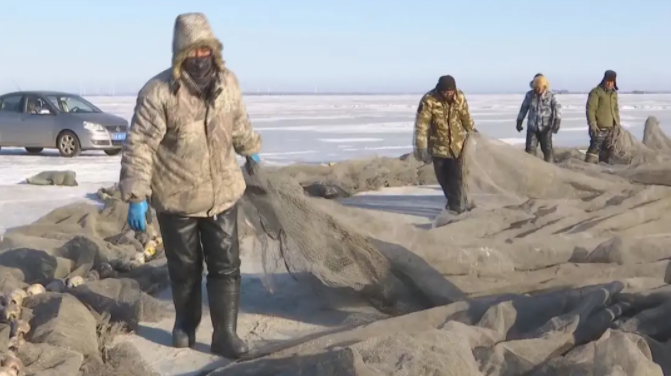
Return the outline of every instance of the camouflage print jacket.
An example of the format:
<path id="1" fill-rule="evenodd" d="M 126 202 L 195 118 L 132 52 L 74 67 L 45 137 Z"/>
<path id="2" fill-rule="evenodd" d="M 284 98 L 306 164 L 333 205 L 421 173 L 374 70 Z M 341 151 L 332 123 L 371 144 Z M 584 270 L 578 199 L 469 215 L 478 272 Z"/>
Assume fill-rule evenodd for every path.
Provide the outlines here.
<path id="1" fill-rule="evenodd" d="M 474 131 L 474 124 L 465 95 L 459 89 L 451 103 L 447 101 L 434 89 L 423 96 L 417 110 L 414 137 L 414 149 L 429 149 L 431 156 L 443 158 L 459 158 L 468 133 Z"/>
<path id="2" fill-rule="evenodd" d="M 561 119 L 561 106 L 554 92 L 547 90 L 539 96 L 533 89 L 527 92 L 521 107 L 517 119 L 518 122 L 522 122 L 528 113 L 527 129 L 531 131 L 537 130 L 541 131 L 547 129 L 553 125 L 555 121 Z"/>
<path id="3" fill-rule="evenodd" d="M 173 47 L 173 67 L 152 78 L 140 91 L 121 160 L 120 189 L 124 201 L 140 201 L 150 197 L 157 211 L 196 217 L 211 217 L 228 209 L 238 201 L 246 188 L 242 172 L 236 160 L 235 154 L 249 156 L 259 151 L 261 144 L 260 136 L 253 131 L 244 105 L 236 76 L 224 66 L 221 57 L 222 45 L 213 35 L 205 17 L 199 14 L 186 14 L 176 20 Z M 195 96 L 185 87 L 180 67 L 191 49 L 204 46 L 211 48 L 219 71 L 211 100 L 207 101 Z"/>

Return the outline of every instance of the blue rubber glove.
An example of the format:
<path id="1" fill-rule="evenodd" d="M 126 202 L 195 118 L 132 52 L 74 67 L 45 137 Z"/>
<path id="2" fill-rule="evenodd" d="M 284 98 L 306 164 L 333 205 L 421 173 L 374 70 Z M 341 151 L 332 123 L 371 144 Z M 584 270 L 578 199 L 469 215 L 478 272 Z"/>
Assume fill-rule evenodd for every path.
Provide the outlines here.
<path id="1" fill-rule="evenodd" d="M 147 201 L 142 201 L 140 202 L 136 202 L 130 203 L 128 211 L 127 222 L 129 226 L 132 230 L 137 231 L 146 232 L 146 214 L 148 210 L 148 205 Z"/>
<path id="2" fill-rule="evenodd" d="M 260 158 L 257 153 L 252 155 L 246 158 L 245 168 L 250 176 L 253 175 L 257 167 L 257 165 L 260 161 Z"/>

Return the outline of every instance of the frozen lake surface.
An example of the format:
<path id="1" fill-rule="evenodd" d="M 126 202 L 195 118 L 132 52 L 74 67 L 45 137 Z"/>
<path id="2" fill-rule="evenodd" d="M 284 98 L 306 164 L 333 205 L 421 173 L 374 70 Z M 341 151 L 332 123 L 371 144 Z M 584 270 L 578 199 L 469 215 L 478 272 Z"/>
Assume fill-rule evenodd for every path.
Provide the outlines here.
<path id="1" fill-rule="evenodd" d="M 254 127 L 262 135 L 264 144 L 261 156 L 266 163 L 285 164 L 296 162 L 320 163 L 375 155 L 395 157 L 412 150 L 412 136 L 415 111 L 421 95 L 295 96 L 261 96 L 249 95 L 244 98 Z M 40 156 L 28 155 L 21 149 L 4 148 L 0 153 L 0 233 L 7 228 L 35 220 L 53 208 L 81 199 L 101 186 L 113 183 L 118 180 L 120 156 L 110 157 L 100 152 L 88 152 L 75 159 L 60 158 L 55 150 L 46 150 Z M 524 144 L 524 135 L 515 131 L 515 120 L 524 94 L 506 95 L 467 95 L 473 118 L 479 131 L 512 144 Z M 665 132 L 671 133 L 671 94 L 654 94 L 636 95 L 622 94 L 620 98 L 622 124 L 641 138 L 645 119 L 651 115 L 657 116 Z M 588 140 L 585 113 L 586 94 L 559 95 L 563 108 L 562 130 L 555 137 L 555 144 L 565 146 L 586 145 Z M 26 178 L 45 170 L 74 170 L 81 185 L 75 188 L 55 187 L 36 187 L 18 184 Z M 130 120 L 135 103 L 135 97 L 88 97 L 102 109 Z"/>
<path id="2" fill-rule="evenodd" d="M 305 96 L 249 96 L 244 98 L 254 126 L 263 136 L 264 146 L 262 157 L 269 161 L 288 163 L 297 161 L 318 162 L 353 158 L 375 154 L 387 156 L 396 156 L 410 151 L 415 111 L 421 95 Z M 515 131 L 516 118 L 524 94 L 507 95 L 467 95 L 472 115 L 479 131 L 514 144 L 523 144 L 525 135 Z M 622 123 L 639 137 L 642 133 L 642 125 L 648 115 L 658 116 L 663 125 L 671 126 L 667 120 L 671 120 L 671 95 L 624 95 L 620 95 Z M 567 146 L 583 145 L 587 143 L 587 128 L 585 118 L 586 94 L 558 95 L 564 109 L 562 130 L 556 137 L 556 144 Z M 91 100 L 105 110 L 130 119 L 133 110 L 134 98 L 122 97 L 92 97 Z"/>

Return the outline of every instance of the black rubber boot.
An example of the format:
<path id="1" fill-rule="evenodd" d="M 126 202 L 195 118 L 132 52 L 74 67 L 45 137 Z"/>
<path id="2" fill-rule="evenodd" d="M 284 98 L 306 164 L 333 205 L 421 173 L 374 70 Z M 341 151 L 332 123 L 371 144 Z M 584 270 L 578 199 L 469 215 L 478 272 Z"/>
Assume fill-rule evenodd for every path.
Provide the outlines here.
<path id="1" fill-rule="evenodd" d="M 226 279 L 208 280 L 208 293 L 210 308 L 210 313 L 214 330 L 212 335 L 211 352 L 229 359 L 238 359 L 249 351 L 247 344 L 237 336 L 237 320 L 240 302 L 240 278 L 233 281 Z"/>
<path id="2" fill-rule="evenodd" d="M 554 163 L 554 155 L 553 151 L 549 151 L 549 152 L 544 153 L 544 160 L 549 163 Z"/>
<path id="3" fill-rule="evenodd" d="M 203 257 L 198 226 L 199 219 L 164 213 L 157 214 L 167 260 L 173 300 L 175 311 L 175 321 L 172 334 L 172 346 L 178 348 L 193 347 L 196 341 L 196 331 L 200 323 L 202 315 L 202 291 Z"/>
<path id="4" fill-rule="evenodd" d="M 196 340 L 196 332 L 201 320 L 202 314 L 202 301 L 201 280 L 199 277 L 197 283 L 193 289 L 172 285 L 173 303 L 174 301 L 176 316 L 172 334 L 172 346 L 176 348 L 194 347 Z"/>
<path id="5" fill-rule="evenodd" d="M 213 217 L 202 219 L 199 224 L 200 232 L 205 259 L 208 268 L 207 283 L 207 288 L 213 331 L 211 346 L 212 353 L 231 359 L 236 359 L 248 352 L 248 346 L 237 336 L 237 321 L 240 302 L 240 259 L 237 223 L 237 204 L 228 210 Z"/>

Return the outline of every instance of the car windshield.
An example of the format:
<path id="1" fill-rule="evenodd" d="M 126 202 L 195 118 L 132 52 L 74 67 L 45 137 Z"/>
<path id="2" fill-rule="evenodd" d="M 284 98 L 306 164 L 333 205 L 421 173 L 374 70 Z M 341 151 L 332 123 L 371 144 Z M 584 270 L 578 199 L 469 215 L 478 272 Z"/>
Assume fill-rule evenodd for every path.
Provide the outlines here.
<path id="1" fill-rule="evenodd" d="M 78 96 L 70 95 L 51 95 L 45 97 L 57 108 L 64 113 L 101 113 L 102 111 L 94 105 L 83 98 Z"/>

